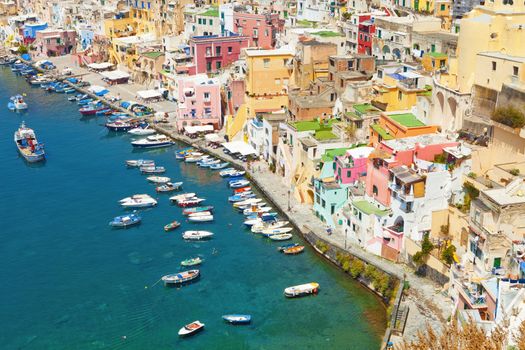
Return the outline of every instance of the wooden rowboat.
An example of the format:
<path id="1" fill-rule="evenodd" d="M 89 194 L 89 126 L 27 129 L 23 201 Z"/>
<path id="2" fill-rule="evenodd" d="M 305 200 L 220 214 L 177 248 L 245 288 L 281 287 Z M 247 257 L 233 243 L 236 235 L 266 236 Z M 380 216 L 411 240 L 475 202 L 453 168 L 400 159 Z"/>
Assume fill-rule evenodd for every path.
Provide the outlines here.
<path id="1" fill-rule="evenodd" d="M 289 255 L 293 255 L 298 254 L 304 251 L 305 247 L 303 246 L 294 246 L 296 247 L 291 247 L 284 250 L 283 249 L 283 253 Z"/>

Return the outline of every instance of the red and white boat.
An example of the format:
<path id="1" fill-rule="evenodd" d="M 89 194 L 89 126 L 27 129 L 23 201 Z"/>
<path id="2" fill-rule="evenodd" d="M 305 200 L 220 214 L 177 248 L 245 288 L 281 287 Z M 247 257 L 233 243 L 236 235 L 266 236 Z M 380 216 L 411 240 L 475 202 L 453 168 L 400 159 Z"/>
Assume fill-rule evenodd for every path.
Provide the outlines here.
<path id="1" fill-rule="evenodd" d="M 246 187 L 239 188 L 234 190 L 233 193 L 236 194 L 242 193 L 245 192 L 251 191 L 251 187 L 250 186 L 246 186 Z"/>
<path id="2" fill-rule="evenodd" d="M 200 331 L 204 328 L 205 324 L 197 320 L 191 323 L 186 325 L 179 330 L 178 335 L 182 337 L 192 335 Z"/>
<path id="3" fill-rule="evenodd" d="M 191 207 L 196 206 L 205 201 L 205 199 L 194 197 L 193 198 L 177 201 L 177 205 L 181 207 Z"/>

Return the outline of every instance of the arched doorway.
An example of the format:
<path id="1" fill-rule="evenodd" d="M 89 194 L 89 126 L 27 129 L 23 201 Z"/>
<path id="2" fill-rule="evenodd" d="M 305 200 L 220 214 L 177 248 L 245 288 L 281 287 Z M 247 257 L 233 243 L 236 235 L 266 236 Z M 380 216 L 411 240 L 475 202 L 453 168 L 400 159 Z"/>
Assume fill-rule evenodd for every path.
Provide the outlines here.
<path id="1" fill-rule="evenodd" d="M 451 114 L 455 119 L 456 116 L 457 106 L 457 102 L 453 97 L 449 97 L 447 100 L 448 104 Z"/>
<path id="2" fill-rule="evenodd" d="M 440 112 L 443 113 L 444 107 L 444 96 L 442 92 L 438 92 L 436 95 L 440 108 Z"/>
<path id="3" fill-rule="evenodd" d="M 390 228 L 393 230 L 397 232 L 404 232 L 404 220 L 402 216 L 398 216 L 394 222 L 394 225 Z"/>
<path id="4" fill-rule="evenodd" d="M 401 51 L 399 49 L 395 48 L 392 52 L 394 57 L 397 59 L 401 59 Z"/>

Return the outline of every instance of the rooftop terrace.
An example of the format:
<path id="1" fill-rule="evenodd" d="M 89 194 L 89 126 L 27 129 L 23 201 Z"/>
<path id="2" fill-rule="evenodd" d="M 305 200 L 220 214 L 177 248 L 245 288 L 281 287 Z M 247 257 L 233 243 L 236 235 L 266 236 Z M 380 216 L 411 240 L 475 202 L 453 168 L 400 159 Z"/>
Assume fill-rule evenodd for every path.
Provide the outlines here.
<path id="1" fill-rule="evenodd" d="M 415 127 L 419 127 L 426 126 L 426 124 L 425 124 L 416 118 L 416 116 L 411 113 L 404 113 L 400 114 L 391 114 L 387 116 L 396 122 L 408 128 Z"/>

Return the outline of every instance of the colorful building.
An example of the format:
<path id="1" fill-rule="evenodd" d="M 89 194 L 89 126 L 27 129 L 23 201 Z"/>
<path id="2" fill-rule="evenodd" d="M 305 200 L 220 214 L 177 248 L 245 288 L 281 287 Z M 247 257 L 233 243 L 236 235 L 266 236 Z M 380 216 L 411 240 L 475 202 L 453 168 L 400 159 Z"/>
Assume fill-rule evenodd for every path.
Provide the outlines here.
<path id="1" fill-rule="evenodd" d="M 38 52 L 49 57 L 66 55 L 72 53 L 76 47 L 76 39 L 77 35 L 75 30 L 70 30 L 54 29 L 48 28 L 44 30 L 37 31 L 35 40 L 33 44 Z"/>
<path id="2" fill-rule="evenodd" d="M 358 25 L 358 40 L 357 53 L 359 54 L 372 55 L 372 46 L 373 38 L 375 34 L 375 26 L 374 21 L 371 20 L 370 16 L 359 16 L 360 21 Z"/>
<path id="3" fill-rule="evenodd" d="M 371 147 L 358 147 L 347 150 L 343 156 L 337 156 L 335 159 L 335 179 L 342 184 L 352 184 L 360 180 L 366 176 L 368 160 L 368 156 L 375 150 Z"/>
<path id="4" fill-rule="evenodd" d="M 226 36 L 210 35 L 212 36 L 193 36 L 190 40 L 189 44 L 191 48 L 191 54 L 193 57 L 193 62 L 196 68 L 196 73 L 212 73 L 217 72 L 228 66 L 238 60 L 242 49 L 248 47 L 249 43 L 249 38 L 245 36 L 234 35 Z"/>
<path id="5" fill-rule="evenodd" d="M 333 228 L 337 225 L 341 225 L 344 223 L 336 219 L 337 221 L 334 220 L 337 214 L 348 201 L 348 186 L 340 183 L 334 179 L 334 165 L 332 161 L 328 161 L 323 164 L 319 177 L 314 179 L 314 187 L 315 191 L 313 207 L 315 215 L 329 226 Z"/>
<path id="6" fill-rule="evenodd" d="M 275 47 L 278 32 L 282 30 L 284 25 L 284 21 L 281 21 L 278 14 L 266 13 L 262 14 L 235 11 L 233 14 L 233 31 L 239 34 L 250 38 L 249 45 L 251 47 L 259 47 L 265 49 L 271 49 Z"/>
<path id="7" fill-rule="evenodd" d="M 177 127 L 179 131 L 183 131 L 185 126 L 206 125 L 213 125 L 214 129 L 220 129 L 223 125 L 221 104 L 220 83 L 217 78 L 210 78 L 205 74 L 199 74 L 197 75 L 184 77 L 176 80 L 176 99 L 178 104 L 177 119 Z"/>
<path id="8" fill-rule="evenodd" d="M 24 44 L 28 44 L 33 42 L 36 38 L 36 34 L 37 32 L 45 29 L 48 28 L 48 24 L 45 22 L 38 22 L 34 23 L 28 23 L 24 24 L 23 29 L 23 33 L 22 35 Z"/>
<path id="9" fill-rule="evenodd" d="M 370 135 L 369 144 L 375 147 L 384 140 L 386 141 L 394 139 L 399 139 L 413 136 L 436 133 L 438 130 L 438 126 L 434 125 L 427 125 L 420 121 L 411 113 L 391 113 L 393 114 L 381 113 L 378 123 L 370 125 Z"/>

